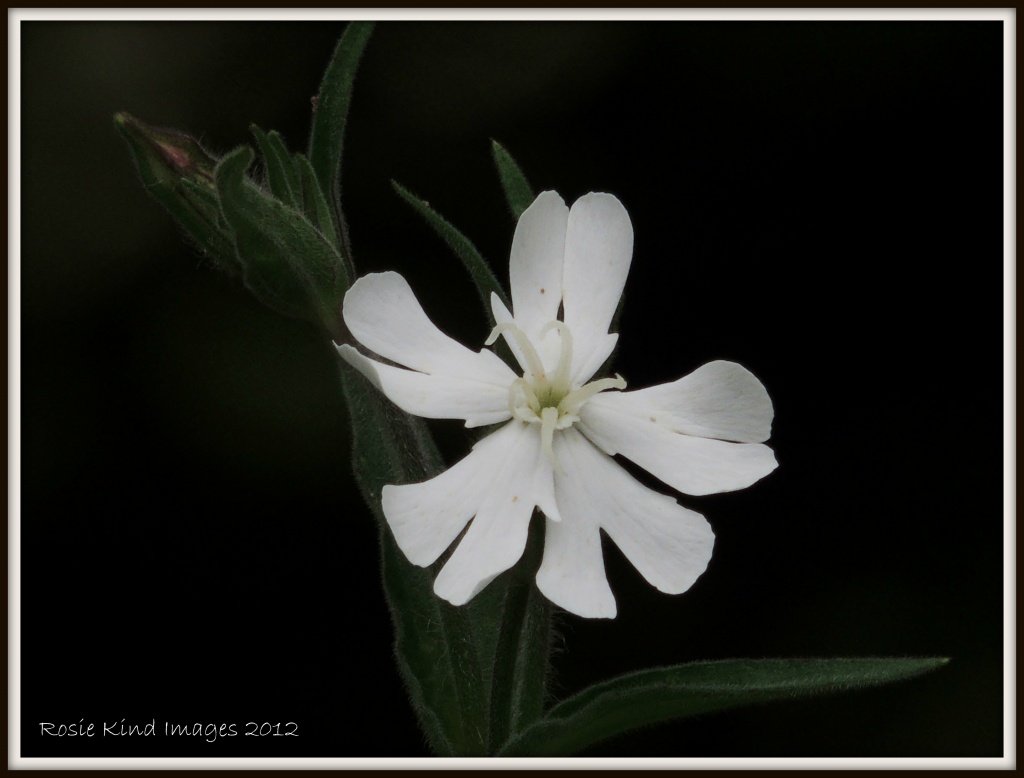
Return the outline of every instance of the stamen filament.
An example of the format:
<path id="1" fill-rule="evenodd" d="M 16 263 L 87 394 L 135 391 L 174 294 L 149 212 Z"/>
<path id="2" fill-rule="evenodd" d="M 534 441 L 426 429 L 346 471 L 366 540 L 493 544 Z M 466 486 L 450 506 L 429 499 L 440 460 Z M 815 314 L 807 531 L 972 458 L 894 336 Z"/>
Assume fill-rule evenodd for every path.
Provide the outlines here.
<path id="1" fill-rule="evenodd" d="M 557 407 L 563 413 L 575 413 L 580 407 L 584 403 L 592 397 L 601 392 L 611 389 L 623 390 L 627 384 L 620 374 L 616 374 L 615 378 L 604 378 L 593 381 L 576 390 L 564 396 Z"/>
<path id="2" fill-rule="evenodd" d="M 553 434 L 557 425 L 559 414 L 557 409 L 549 406 L 544 408 L 541 413 L 541 439 L 542 449 L 544 453 L 553 464 L 557 466 L 554 456 L 553 447 Z"/>
<path id="3" fill-rule="evenodd" d="M 566 325 L 559 321 L 551 321 L 541 331 L 541 337 L 554 328 L 558 331 L 560 338 L 560 352 L 558 365 L 553 384 L 556 390 L 562 392 L 568 392 L 570 388 L 570 371 L 572 363 L 573 349 L 573 343 L 570 331 Z"/>
<path id="4" fill-rule="evenodd" d="M 546 375 L 543 362 L 528 336 L 515 322 L 502 322 L 494 327 L 485 344 L 492 345 L 503 333 L 511 345 L 518 345 L 518 357 L 524 364 L 524 375 L 513 380 L 509 387 L 508 406 L 512 418 L 531 424 L 540 425 L 541 450 L 558 472 L 562 472 L 554 455 L 554 432 L 569 429 L 580 420 L 580 409 L 590 399 L 601 392 L 612 389 L 623 390 L 627 382 L 620 376 L 595 380 L 572 391 L 571 374 L 573 355 L 573 340 L 568 326 L 559 321 L 552 321 L 541 329 L 539 336 L 543 338 L 549 331 L 556 330 L 560 336 L 558 364 L 553 371 L 553 380 Z"/>
<path id="5" fill-rule="evenodd" d="M 523 367 L 536 378 L 543 378 L 545 373 L 542 361 L 526 334 L 513 322 L 505 322 L 495 325 L 484 345 L 490 346 L 495 342 L 500 334 L 511 333 L 515 340 L 527 364 Z"/>
<path id="6" fill-rule="evenodd" d="M 519 404 L 515 402 L 515 390 L 517 389 L 522 392 L 523 397 L 528 407 L 534 411 L 540 408 L 540 403 L 532 385 L 525 378 L 521 377 L 515 380 L 510 387 L 509 398 L 509 405 L 510 411 L 515 416 L 515 409 Z"/>

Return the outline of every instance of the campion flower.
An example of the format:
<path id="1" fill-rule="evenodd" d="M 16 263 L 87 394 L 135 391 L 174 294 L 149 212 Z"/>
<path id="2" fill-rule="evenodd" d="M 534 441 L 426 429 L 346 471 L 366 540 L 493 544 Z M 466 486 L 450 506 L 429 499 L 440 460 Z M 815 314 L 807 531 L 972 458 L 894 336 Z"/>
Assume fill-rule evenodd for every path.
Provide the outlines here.
<path id="1" fill-rule="evenodd" d="M 674 382 L 630 392 L 621 376 L 594 378 L 612 351 L 619 336 L 608 331 L 632 261 L 633 231 L 627 211 L 613 195 L 591 192 L 568 208 L 556 192 L 543 192 L 520 217 L 513 238 L 510 261 L 512 313 L 492 294 L 491 303 L 496 325 L 485 345 L 504 337 L 520 368 L 514 371 L 491 350 L 472 351 L 445 335 L 429 321 L 404 278 L 393 271 L 360 278 L 346 294 L 342 314 L 351 333 L 364 347 L 399 367 L 369 359 L 349 344 L 337 347 L 342 355 L 405 412 L 428 418 L 463 419 L 467 427 L 501 424 L 451 468 L 424 483 L 384 486 L 382 509 L 400 550 L 417 566 L 430 566 L 467 530 L 435 580 L 434 593 L 455 605 L 463 605 L 522 557 L 535 507 L 545 516 L 544 552 L 535 580 L 541 592 L 558 606 L 584 617 L 615 617 L 617 606 L 606 577 L 601 546 L 602 529 L 650 584 L 667 593 L 683 593 L 705 571 L 715 538 L 705 517 L 636 481 L 613 457 L 620 454 L 682 494 L 701 495 L 745 488 L 774 470 L 777 463 L 767 441 L 773 416 L 772 402 L 762 384 L 742 365 L 715 360 Z"/>

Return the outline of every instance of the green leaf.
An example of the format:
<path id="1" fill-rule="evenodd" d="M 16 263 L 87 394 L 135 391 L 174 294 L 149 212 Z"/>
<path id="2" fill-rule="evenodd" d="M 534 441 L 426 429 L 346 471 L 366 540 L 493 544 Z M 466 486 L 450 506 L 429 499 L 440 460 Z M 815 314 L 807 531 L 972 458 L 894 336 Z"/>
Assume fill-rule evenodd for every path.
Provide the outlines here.
<path id="1" fill-rule="evenodd" d="M 336 335 L 340 327 L 340 309 L 342 298 L 350 283 L 341 258 L 324 236 L 299 212 L 261 191 L 245 178 L 245 172 L 254 159 L 251 148 L 243 147 L 225 156 L 215 169 L 214 176 L 223 216 L 234 233 L 234 242 L 246 285 L 261 302 L 284 314 L 306 319 L 321 326 Z"/>
<path id="2" fill-rule="evenodd" d="M 433 581 L 437 570 L 416 567 L 409 563 L 396 545 L 380 508 L 383 485 L 421 481 L 443 470 L 443 463 L 422 421 L 402 412 L 379 393 L 358 371 L 342 361 L 341 378 L 352 425 L 355 475 L 363 495 L 379 523 L 384 590 L 395 625 L 395 656 L 415 710 L 433 751 L 440 756 L 484 755 L 487 742 L 487 689 L 483 686 L 479 652 L 468 609 L 454 607 L 433 594 Z"/>
<path id="3" fill-rule="evenodd" d="M 497 168 L 506 199 L 513 216 L 516 221 L 535 199 L 533 191 L 519 166 L 507 151 L 496 141 L 492 140 L 492 155 Z"/>
<path id="4" fill-rule="evenodd" d="M 229 231 L 221 223 L 218 201 L 213 182 L 213 171 L 218 161 L 189 136 L 178 131 L 149 126 L 124 111 L 114 115 L 115 126 L 127 143 L 145 190 L 168 211 L 178 224 L 218 268 L 231 274 L 236 274 L 240 271 Z"/>
<path id="5" fill-rule="evenodd" d="M 279 134 L 273 131 L 269 137 L 254 123 L 250 128 L 260 148 L 264 161 L 271 192 L 277 199 L 294 208 L 301 207 L 299 196 L 299 181 L 290 156 L 287 151 Z"/>
<path id="6" fill-rule="evenodd" d="M 455 253 L 469 273 L 476 287 L 491 326 L 495 323 L 491 309 L 490 298 L 491 292 L 496 293 L 507 308 L 512 309 L 507 296 L 488 265 L 472 243 L 424 201 L 407 190 L 396 182 L 392 181 L 392 186 L 399 195 L 418 212 Z"/>
<path id="7" fill-rule="evenodd" d="M 540 720 L 506 745 L 499 756 L 564 756 L 572 754 L 605 738 L 642 726 L 675 718 L 693 716 L 754 703 L 842 691 L 887 683 L 913 677 L 945 665 L 948 658 L 844 658 L 840 659 L 779 659 L 702 662 L 647 670 L 622 676 L 590 687 L 556 705 Z"/>
<path id="8" fill-rule="evenodd" d="M 374 22 L 351 21 L 340 38 L 323 78 L 316 98 L 308 155 L 321 189 L 325 193 L 332 208 L 341 245 L 341 253 L 350 264 L 351 258 L 347 228 L 341 206 L 341 163 L 347 117 L 351 102 L 355 75 L 360 59 L 374 27 Z"/>
<path id="9" fill-rule="evenodd" d="M 351 21 L 339 40 L 323 78 L 316 100 L 310 144 L 309 157 L 323 190 L 331 193 L 335 192 L 339 182 L 345 128 L 351 101 L 355 75 L 360 59 L 374 27 L 374 22 Z"/>
<path id="10" fill-rule="evenodd" d="M 283 171 L 289 186 L 296 198 L 295 203 L 297 208 L 301 206 L 300 197 L 300 182 L 299 171 L 290 154 L 284 141 L 283 136 L 275 130 L 271 130 L 267 135 L 267 140 L 275 155 L 282 160 Z"/>
<path id="11" fill-rule="evenodd" d="M 318 183 L 311 165 L 304 155 L 298 154 L 294 157 L 299 176 L 299 189 L 303 211 L 307 217 L 336 250 L 339 249 L 338 237 L 331 216 L 330 208 Z M 354 275 L 349 268 L 350 277 Z"/>

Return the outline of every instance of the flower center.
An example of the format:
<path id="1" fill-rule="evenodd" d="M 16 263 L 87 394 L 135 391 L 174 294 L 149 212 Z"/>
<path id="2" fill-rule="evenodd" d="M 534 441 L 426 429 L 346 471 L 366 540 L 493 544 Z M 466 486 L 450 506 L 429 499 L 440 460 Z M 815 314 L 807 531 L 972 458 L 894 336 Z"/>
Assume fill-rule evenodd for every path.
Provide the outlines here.
<path id="1" fill-rule="evenodd" d="M 560 337 L 559 359 L 553 372 L 546 370 L 538 353 L 524 331 L 513 322 L 499 323 L 492 331 L 485 344 L 492 345 L 502 333 L 507 333 L 514 340 L 519 350 L 524 369 L 524 375 L 513 382 L 509 389 L 509 410 L 513 417 L 541 427 L 542 448 L 549 459 L 554 462 L 552 443 L 554 431 L 568 428 L 580 420 L 579 410 L 587 401 L 600 392 L 613 389 L 620 390 L 627 386 L 621 376 L 600 379 L 578 386 L 573 385 L 571 374 L 573 340 L 569 329 L 564 322 L 552 321 L 541 330 L 540 337 L 555 329 Z"/>

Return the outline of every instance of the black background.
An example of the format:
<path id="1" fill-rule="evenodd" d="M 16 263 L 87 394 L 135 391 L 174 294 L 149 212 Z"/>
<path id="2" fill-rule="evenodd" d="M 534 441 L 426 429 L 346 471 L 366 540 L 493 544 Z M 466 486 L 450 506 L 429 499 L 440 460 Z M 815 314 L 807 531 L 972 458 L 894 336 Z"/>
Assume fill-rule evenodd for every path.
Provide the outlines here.
<path id="1" fill-rule="evenodd" d="M 470 237 L 504 279 L 513 228 L 488 154 L 496 137 L 518 159 L 536 189 L 556 188 L 568 202 L 591 190 L 614 192 L 631 214 L 636 237 L 616 367 L 635 389 L 677 377 L 714 358 L 737 360 L 760 377 L 774 399 L 777 472 L 746 491 L 680 501 L 706 514 L 718 537 L 709 569 L 688 594 L 672 598 L 649 587 L 610 544 L 605 553 L 620 615 L 612 622 L 563 617 L 556 689 L 561 695 L 633 668 L 701 659 L 812 656 L 950 656 L 945 670 L 888 688 L 743 710 L 647 729 L 593 748 L 589 756 L 998 756 L 1003 752 L 1002 29 L 1000 23 L 391 22 L 377 27 L 360 70 L 346 146 L 344 196 L 358 268 L 402 271 L 439 327 L 476 348 L 488 332 L 473 289 L 454 257 L 388 186 L 392 177 L 423 197 Z M 426 752 L 393 665 L 389 622 L 378 579 L 375 526 L 349 475 L 349 442 L 332 349 L 310 326 L 278 317 L 207 266 L 142 189 L 110 117 L 117 110 L 195 134 L 217 154 L 251 141 L 248 124 L 281 131 L 292 149 L 305 147 L 311 102 L 343 23 L 29 23 L 22 25 L 21 144 L 21 624 L 23 756 L 418 756 Z M 98 722 L 298 723 L 298 738 L 39 738 L 38 722 L 78 722 Z M 454 421 L 434 427 L 450 457 L 465 451 L 467 434 Z"/>

